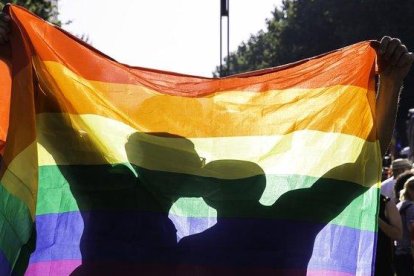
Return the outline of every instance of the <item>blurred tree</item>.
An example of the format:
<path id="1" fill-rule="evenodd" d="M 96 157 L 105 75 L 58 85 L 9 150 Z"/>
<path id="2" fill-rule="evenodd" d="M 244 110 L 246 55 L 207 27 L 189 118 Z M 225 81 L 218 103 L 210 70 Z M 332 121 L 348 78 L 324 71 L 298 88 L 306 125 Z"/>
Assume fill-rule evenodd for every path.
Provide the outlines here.
<path id="1" fill-rule="evenodd" d="M 40 17 L 52 23 L 60 26 L 62 24 L 58 19 L 58 12 L 57 1 L 49 0 L 0 0 L 0 8 L 2 9 L 5 4 L 10 3 L 19 5 L 24 7 L 36 14 Z"/>
<path id="2" fill-rule="evenodd" d="M 232 74 L 276 66 L 316 55 L 349 45 L 363 40 L 378 39 L 385 35 L 399 38 L 407 45 L 408 49 L 414 50 L 414 6 L 411 0 L 337 0 L 333 1 L 321 0 L 284 0 L 281 9 L 275 8 L 270 19 L 266 21 L 267 31 L 261 30 L 247 41 L 242 43 L 235 52 L 231 53 L 225 60 L 229 59 L 229 69 L 224 66 L 222 75 Z M 410 73 L 405 82 L 405 88 L 402 94 L 397 122 L 398 138 L 404 144 L 408 143 L 405 134 L 405 123 L 409 107 L 414 107 L 414 76 Z M 220 68 L 216 67 L 214 74 L 217 78 L 220 74 Z"/>

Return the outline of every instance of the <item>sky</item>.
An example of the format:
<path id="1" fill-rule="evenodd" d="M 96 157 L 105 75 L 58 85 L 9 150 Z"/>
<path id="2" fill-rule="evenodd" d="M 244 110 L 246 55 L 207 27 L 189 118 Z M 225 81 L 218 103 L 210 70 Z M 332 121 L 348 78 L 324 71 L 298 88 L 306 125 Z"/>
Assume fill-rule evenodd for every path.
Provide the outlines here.
<path id="1" fill-rule="evenodd" d="M 73 21 L 62 28 L 78 36 L 83 35 L 88 37 L 91 44 L 99 50 L 120 62 L 131 65 L 207 77 L 211 77 L 216 66 L 220 64 L 220 0 L 119 0 L 115 1 L 103 0 L 59 0 L 59 18 L 62 22 Z M 266 29 L 265 19 L 271 17 L 271 13 L 275 7 L 280 7 L 282 0 L 230 0 L 230 51 L 235 51 L 242 42 L 248 40 L 251 35 Z M 223 19 L 223 28 L 226 32 L 227 18 Z M 226 44 L 223 45 L 223 57 L 227 51 Z M 223 36 L 225 43 L 227 38 Z"/>

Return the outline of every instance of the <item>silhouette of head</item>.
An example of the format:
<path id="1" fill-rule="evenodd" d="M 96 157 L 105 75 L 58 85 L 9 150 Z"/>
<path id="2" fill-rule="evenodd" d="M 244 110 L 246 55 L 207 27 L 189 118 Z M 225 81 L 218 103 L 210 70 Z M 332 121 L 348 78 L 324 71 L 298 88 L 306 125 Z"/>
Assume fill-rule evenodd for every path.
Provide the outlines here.
<path id="1" fill-rule="evenodd" d="M 129 162 L 145 169 L 170 172 L 177 172 L 182 173 L 198 170 L 202 165 L 200 158 L 195 150 L 194 145 L 191 141 L 180 136 L 167 133 L 140 133 L 136 132 L 128 137 L 128 141 L 125 146 Z"/>
<path id="2" fill-rule="evenodd" d="M 199 196 L 198 188 L 192 176 L 195 172 L 199 171 L 203 164 L 194 147 L 193 143 L 189 140 L 179 136 L 166 133 L 135 133 L 130 136 L 125 146 L 128 159 L 138 174 L 140 182 L 150 189 L 155 189 L 155 193 L 169 198 L 174 201 L 183 196 L 195 195 Z"/>
<path id="3" fill-rule="evenodd" d="M 263 169 L 255 163 L 247 161 L 235 160 L 219 160 L 208 163 L 203 169 L 207 174 L 211 176 L 212 188 L 209 194 L 203 197 L 207 204 L 216 209 L 226 208 L 229 204 L 233 205 L 239 203 L 247 204 L 249 205 L 258 203 L 266 186 L 266 180 Z M 237 177 L 237 176 L 248 175 L 250 177 Z"/>

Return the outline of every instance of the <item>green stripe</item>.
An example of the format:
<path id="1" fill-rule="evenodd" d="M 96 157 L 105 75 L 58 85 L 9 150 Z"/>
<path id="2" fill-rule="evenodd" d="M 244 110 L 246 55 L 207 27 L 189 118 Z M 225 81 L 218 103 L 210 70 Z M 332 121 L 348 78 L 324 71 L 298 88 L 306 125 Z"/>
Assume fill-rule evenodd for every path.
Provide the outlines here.
<path id="1" fill-rule="evenodd" d="M 173 173 L 149 171 L 135 167 L 142 180 L 138 182 L 134 173 L 125 165 L 120 164 L 115 166 L 107 165 L 82 166 L 78 165 L 50 166 L 40 166 L 40 178 L 37 211 L 37 215 L 72 211 L 109 210 L 128 210 L 169 212 L 176 215 L 192 217 L 204 217 L 215 216 L 221 209 L 221 216 L 228 217 L 279 218 L 329 223 L 365 230 L 375 231 L 376 227 L 375 223 L 378 189 L 374 187 L 370 189 L 354 183 L 338 180 L 295 175 L 276 175 L 258 176 L 236 180 L 221 180 L 212 178 Z M 205 198 L 208 204 L 214 208 L 208 206 L 201 197 Z"/>
<path id="2" fill-rule="evenodd" d="M 11 265 L 12 267 L 17 260 L 21 247 L 28 241 L 30 237 L 33 225 L 29 210 L 25 204 L 17 198 L 12 195 L 5 189 L 0 182 L 0 248 Z"/>
<path id="3" fill-rule="evenodd" d="M 288 176 L 266 176 L 267 183 L 279 188 L 274 188 L 274 197 L 279 199 L 274 203 L 267 206 L 271 215 L 268 217 L 273 217 L 289 219 L 297 219 L 307 221 L 317 221 L 364 230 L 375 231 L 376 227 L 376 206 L 379 193 L 379 189 L 375 187 L 368 189 L 352 184 L 341 181 L 330 179 L 318 179 L 313 177 L 292 175 Z M 202 198 L 181 198 L 171 207 L 171 213 L 182 216 L 193 217 L 205 217 L 216 216 L 216 210 L 208 206 Z M 255 213 L 248 214 L 249 209 L 254 211 L 254 208 L 243 208 L 243 202 L 235 201 L 233 205 L 235 213 L 239 212 L 238 217 L 249 216 L 254 217 Z M 289 192 L 282 194 L 288 186 L 295 186 L 300 182 L 305 186 L 310 183 L 314 183 L 317 181 L 318 184 L 312 188 L 293 189 Z M 340 201 L 345 202 L 351 202 L 347 205 L 344 203 L 336 205 Z M 325 184 L 328 186 L 320 187 L 316 187 Z M 347 200 L 347 194 L 352 200 Z M 349 196 L 353 194 L 357 197 Z M 339 209 L 343 209 L 340 213 Z"/>

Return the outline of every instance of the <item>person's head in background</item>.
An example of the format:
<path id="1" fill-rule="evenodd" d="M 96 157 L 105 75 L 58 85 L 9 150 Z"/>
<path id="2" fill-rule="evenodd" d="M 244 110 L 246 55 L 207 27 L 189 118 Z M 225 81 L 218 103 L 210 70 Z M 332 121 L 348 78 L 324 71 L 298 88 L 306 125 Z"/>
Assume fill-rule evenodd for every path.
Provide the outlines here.
<path id="1" fill-rule="evenodd" d="M 406 200 L 407 201 L 414 201 L 414 176 L 412 177 L 411 177 L 405 182 L 404 187 L 400 192 L 400 200 L 402 201 Z"/>
<path id="2" fill-rule="evenodd" d="M 396 203 L 398 203 L 400 196 L 400 192 L 404 187 L 405 182 L 410 178 L 414 176 L 414 172 L 412 170 L 408 170 L 399 175 L 396 179 L 395 185 L 394 188 L 395 197 L 397 201 Z"/>
<path id="3" fill-rule="evenodd" d="M 412 167 L 412 166 L 411 162 L 407 159 L 400 158 L 394 160 L 391 165 L 392 173 L 395 180 L 398 176 L 406 171 L 410 170 Z"/>

